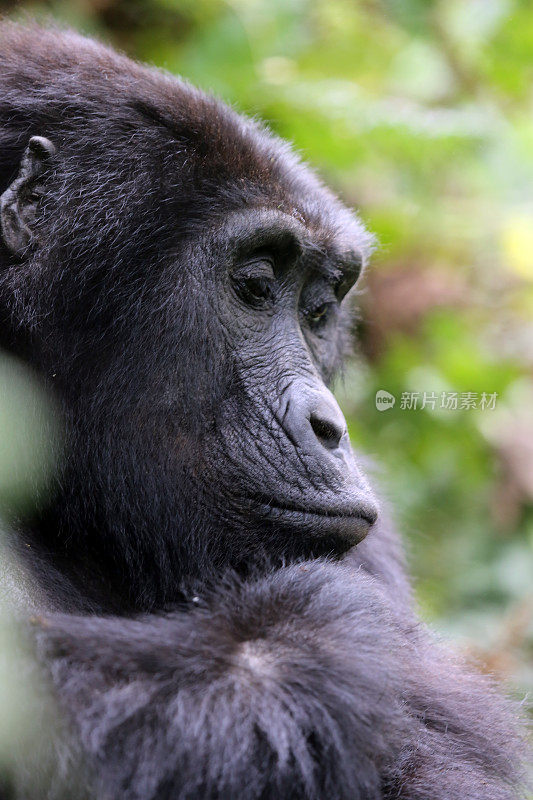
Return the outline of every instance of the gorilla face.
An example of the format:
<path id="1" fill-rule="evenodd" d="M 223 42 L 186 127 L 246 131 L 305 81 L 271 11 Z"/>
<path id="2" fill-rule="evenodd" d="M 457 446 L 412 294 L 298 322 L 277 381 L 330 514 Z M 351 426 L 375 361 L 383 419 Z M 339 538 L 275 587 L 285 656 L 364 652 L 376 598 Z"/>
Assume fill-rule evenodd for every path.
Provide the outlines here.
<path id="1" fill-rule="evenodd" d="M 362 540 L 377 517 L 375 501 L 353 457 L 343 416 L 328 387 L 340 364 L 349 339 L 346 295 L 357 280 L 368 255 L 370 238 L 359 221 L 274 137 L 206 97 L 184 116 L 184 86 L 176 82 L 175 93 L 182 109 L 180 118 L 129 98 L 102 130 L 101 115 L 93 120 L 87 110 L 83 141 L 59 119 L 29 141 L 16 177 L 2 193 L 2 233 L 10 255 L 0 290 L 16 321 L 12 341 L 32 340 L 31 359 L 61 402 L 67 425 L 68 457 L 51 504 L 35 523 L 50 547 L 75 550 L 87 573 L 87 558 L 115 584 L 123 583 L 129 594 L 171 600 L 181 578 L 230 565 L 237 568 L 268 559 L 342 553 Z"/>
<path id="2" fill-rule="evenodd" d="M 351 246 L 319 230 L 310 230 L 303 222 L 279 211 L 262 209 L 232 213 L 216 235 L 222 238 L 226 253 L 214 269 L 220 329 L 231 364 L 229 386 L 215 412 L 214 429 L 206 454 L 211 472 L 218 469 L 217 485 L 234 525 L 244 532 L 251 524 L 269 552 L 306 554 L 344 551 L 361 540 L 376 519 L 376 508 L 369 489 L 356 464 L 347 433 L 345 419 L 327 385 L 340 363 L 347 336 L 347 313 L 340 304 L 360 273 L 363 259 L 355 241 Z"/>

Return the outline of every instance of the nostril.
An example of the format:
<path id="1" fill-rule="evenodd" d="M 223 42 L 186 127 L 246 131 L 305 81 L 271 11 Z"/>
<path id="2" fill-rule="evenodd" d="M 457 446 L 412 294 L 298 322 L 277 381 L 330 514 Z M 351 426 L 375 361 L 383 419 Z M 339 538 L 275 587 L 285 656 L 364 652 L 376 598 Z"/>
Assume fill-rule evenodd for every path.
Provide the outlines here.
<path id="1" fill-rule="evenodd" d="M 337 448 L 344 432 L 344 427 L 335 422 L 312 413 L 310 417 L 310 424 L 318 440 L 326 447 L 332 449 Z"/>

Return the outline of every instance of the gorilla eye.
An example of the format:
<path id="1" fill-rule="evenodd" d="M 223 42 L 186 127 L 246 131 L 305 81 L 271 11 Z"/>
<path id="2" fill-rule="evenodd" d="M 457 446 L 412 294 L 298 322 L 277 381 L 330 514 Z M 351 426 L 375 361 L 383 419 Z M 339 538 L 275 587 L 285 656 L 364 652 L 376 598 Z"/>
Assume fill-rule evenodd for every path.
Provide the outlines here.
<path id="1" fill-rule="evenodd" d="M 275 278 L 274 274 L 273 263 L 271 259 L 261 257 L 260 259 L 249 261 L 238 270 L 234 276 L 235 287 L 238 294 L 246 303 L 256 308 L 261 308 L 273 302 L 275 294 Z"/>
<path id="2" fill-rule="evenodd" d="M 272 298 L 272 288 L 270 282 L 266 279 L 262 277 L 254 277 L 243 280 L 242 289 L 249 301 L 258 302 Z"/>
<path id="3" fill-rule="evenodd" d="M 329 302 L 324 302 L 306 314 L 306 319 L 311 326 L 317 328 L 326 321 L 333 303 Z"/>

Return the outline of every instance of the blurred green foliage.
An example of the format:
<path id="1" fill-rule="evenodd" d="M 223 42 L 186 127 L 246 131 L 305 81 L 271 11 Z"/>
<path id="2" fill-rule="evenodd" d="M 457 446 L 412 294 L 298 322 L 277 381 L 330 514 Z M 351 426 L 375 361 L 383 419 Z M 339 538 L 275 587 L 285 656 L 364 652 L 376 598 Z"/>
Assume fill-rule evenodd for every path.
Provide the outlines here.
<path id="1" fill-rule="evenodd" d="M 182 75 L 268 123 L 298 149 L 363 217 L 378 237 L 379 247 L 359 300 L 361 352 L 357 364 L 348 368 L 340 394 L 354 442 L 373 456 L 409 544 L 411 564 L 424 612 L 441 630 L 463 635 L 488 663 L 523 686 L 533 685 L 533 5 L 528 0 L 167 0 L 51 0 L 47 2 L 0 3 L 12 15 L 51 17 L 112 42 L 132 55 Z M 403 391 L 499 393 L 495 410 L 402 410 L 399 399 Z M 376 410 L 375 393 L 382 388 L 396 395 L 395 407 L 387 411 Z"/>
<path id="2" fill-rule="evenodd" d="M 36 506 L 48 494 L 49 482 L 61 450 L 61 435 L 56 412 L 51 401 L 34 375 L 18 361 L 0 352 L 0 510 L 2 522 L 8 523 Z"/>

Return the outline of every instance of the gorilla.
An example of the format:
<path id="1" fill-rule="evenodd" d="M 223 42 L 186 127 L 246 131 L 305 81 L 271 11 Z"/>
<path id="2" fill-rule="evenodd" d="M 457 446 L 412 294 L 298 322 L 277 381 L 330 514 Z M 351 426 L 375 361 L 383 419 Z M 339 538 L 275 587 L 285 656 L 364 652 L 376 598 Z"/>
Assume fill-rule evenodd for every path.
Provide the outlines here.
<path id="1" fill-rule="evenodd" d="M 513 800 L 524 796 L 525 746 L 518 712 L 490 681 L 441 646 L 417 618 L 399 543 L 350 446 L 345 420 L 329 388 L 350 345 L 349 295 L 368 260 L 374 241 L 363 225 L 274 134 L 177 78 L 139 64 L 73 32 L 3 22 L 0 27 L 0 345 L 36 373 L 57 404 L 65 428 L 57 473 L 7 538 L 9 553 L 18 563 L 3 580 L 5 594 L 23 578 L 27 588 L 15 605 L 31 668 L 53 710 L 53 722 L 38 735 L 48 755 L 16 752 L 5 776 L 5 797 L 131 800 Z"/>

